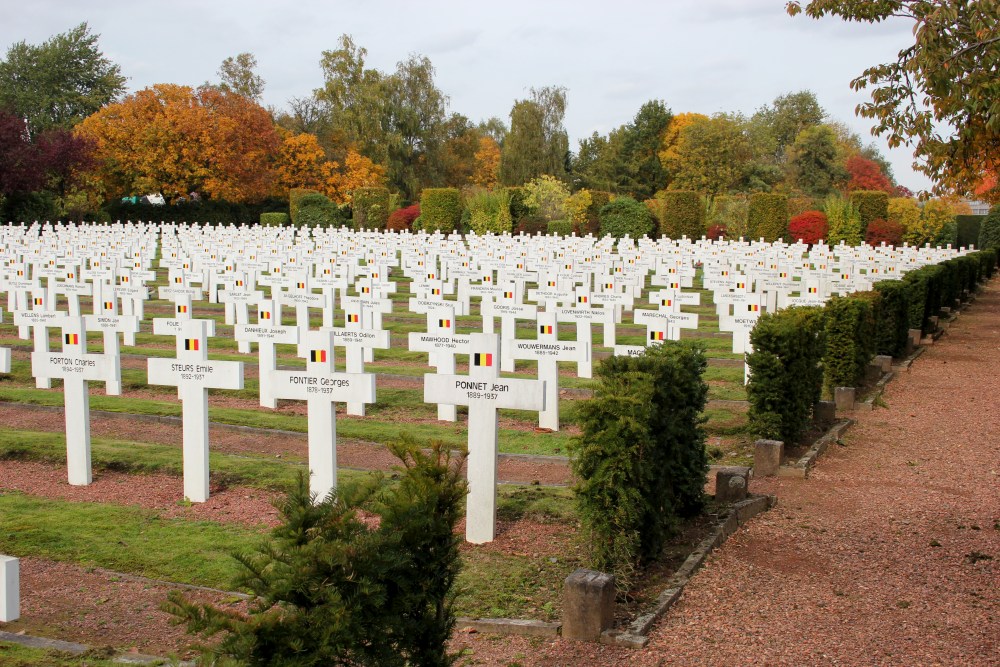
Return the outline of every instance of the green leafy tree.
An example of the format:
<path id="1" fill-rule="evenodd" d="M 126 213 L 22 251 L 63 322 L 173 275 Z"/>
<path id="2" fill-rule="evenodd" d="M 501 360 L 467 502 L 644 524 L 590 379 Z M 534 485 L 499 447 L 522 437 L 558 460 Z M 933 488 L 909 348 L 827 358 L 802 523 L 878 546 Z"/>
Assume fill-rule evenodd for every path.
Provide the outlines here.
<path id="1" fill-rule="evenodd" d="M 623 172 L 621 182 L 622 190 L 639 200 L 650 198 L 666 185 L 667 175 L 658 156 L 664 135 L 674 116 L 661 100 L 651 100 L 643 105 L 630 123 L 623 127 L 622 151 Z"/>
<path id="2" fill-rule="evenodd" d="M 827 241 L 831 246 L 843 241 L 848 245 L 859 245 L 863 239 L 861 215 L 857 209 L 849 200 L 832 194 L 824 201 L 823 210 L 827 217 L 828 221 L 829 237 Z"/>
<path id="3" fill-rule="evenodd" d="M 617 129 L 611 131 L 606 138 L 595 131 L 591 136 L 580 140 L 577 153 L 571 160 L 573 176 L 583 187 L 616 193 L 621 192 L 619 184 L 620 174 L 624 171 L 623 150 L 624 137 L 622 132 Z"/>
<path id="4" fill-rule="evenodd" d="M 772 148 L 774 158 L 779 162 L 784 160 L 786 150 L 794 144 L 802 131 L 821 124 L 826 116 L 825 110 L 820 106 L 814 93 L 806 90 L 795 93 L 790 93 L 777 97 L 770 106 L 766 106 L 758 110 L 751 121 L 765 126 L 773 141 Z"/>
<path id="5" fill-rule="evenodd" d="M 788 149 L 787 156 L 787 170 L 789 184 L 811 197 L 824 198 L 835 190 L 837 184 L 845 179 L 847 175 L 842 165 L 838 150 L 836 133 L 829 127 L 824 125 L 813 125 L 802 130 Z"/>
<path id="6" fill-rule="evenodd" d="M 264 79 L 256 73 L 257 63 L 255 56 L 247 51 L 234 57 L 228 57 L 221 64 L 218 72 L 221 82 L 221 88 L 244 96 L 259 103 L 263 94 L 265 83 Z"/>
<path id="7" fill-rule="evenodd" d="M 914 43 L 899 51 L 895 61 L 870 67 L 850 84 L 855 91 L 872 87 L 872 100 L 857 107 L 860 116 L 874 120 L 873 133 L 885 136 L 889 146 L 911 145 L 918 160 L 916 167 L 935 181 L 938 194 L 953 190 L 969 195 L 979 187 L 987 171 L 995 174 L 1000 166 L 1000 57 L 1000 3 L 996 0 L 813 0 L 805 3 L 790 2 L 785 6 L 791 16 L 803 12 L 815 19 L 830 15 L 849 21 L 876 23 L 895 17 L 905 17 L 913 22 Z M 1000 185 L 995 184 L 978 195 L 992 201 L 1000 201 Z"/>
<path id="8" fill-rule="evenodd" d="M 739 115 L 717 114 L 709 119 L 698 119 L 682 129 L 674 154 L 668 158 L 666 166 L 672 177 L 670 189 L 693 190 L 712 196 L 725 193 L 738 187 L 753 161 L 752 145 L 744 129 L 744 121 Z"/>
<path id="9" fill-rule="evenodd" d="M 503 184 L 517 186 L 544 173 L 560 177 L 565 174 L 565 168 L 568 155 L 568 136 L 563 125 L 566 107 L 566 91 L 564 87 L 550 86 L 531 90 L 531 99 L 515 101 L 510 114 L 510 129 L 503 141 L 501 152 L 500 179 Z"/>
<path id="10" fill-rule="evenodd" d="M 548 221 L 565 219 L 567 215 L 566 202 L 570 195 L 569 189 L 563 182 L 550 175 L 543 175 L 530 181 L 524 185 L 525 194 L 524 203 L 529 209 L 531 213 L 539 215 Z"/>
<path id="11" fill-rule="evenodd" d="M 411 443 L 392 444 L 392 451 L 403 461 L 404 469 L 398 483 L 389 485 L 376 476 L 357 483 L 346 483 L 319 502 L 309 492 L 305 474 L 280 505 L 282 522 L 256 552 L 236 554 L 240 570 L 236 584 L 251 591 L 250 611 L 245 615 L 211 605 L 190 603 L 178 592 L 172 593 L 163 607 L 191 632 L 210 638 L 221 634 L 221 640 L 203 648 L 206 664 L 314 666 L 328 665 L 443 666 L 453 663 L 445 648 L 455 622 L 453 586 L 460 567 L 459 538 L 454 532 L 466 490 L 459 459 L 453 460 L 447 448 L 436 443 L 427 454 Z M 374 525 L 361 519 L 360 511 L 370 512 L 380 519 Z"/>
<path id="12" fill-rule="evenodd" d="M 98 47 L 98 35 L 91 34 L 85 22 L 64 33 L 58 34 L 40 45 L 30 45 L 23 41 L 14 44 L 8 49 L 5 60 L 0 61 L 0 107 L 26 119 L 29 133 L 34 135 L 50 128 L 69 128 L 107 104 L 119 98 L 125 90 L 125 77 L 121 75 L 119 66 L 107 59 Z"/>
<path id="13" fill-rule="evenodd" d="M 616 238 L 621 238 L 627 235 L 634 239 L 653 233 L 656 225 L 656 221 L 653 215 L 645 205 L 627 196 L 619 196 L 601 208 L 600 215 L 600 231 L 602 235 L 610 235 Z"/>

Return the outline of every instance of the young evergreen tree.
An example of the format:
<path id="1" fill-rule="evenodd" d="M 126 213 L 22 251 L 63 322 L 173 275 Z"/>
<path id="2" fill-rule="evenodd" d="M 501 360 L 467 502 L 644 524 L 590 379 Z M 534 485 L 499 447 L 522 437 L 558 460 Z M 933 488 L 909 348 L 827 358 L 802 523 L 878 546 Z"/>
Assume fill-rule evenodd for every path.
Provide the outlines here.
<path id="1" fill-rule="evenodd" d="M 398 483 L 390 484 L 375 474 L 361 482 L 344 484 L 320 502 L 308 492 L 308 478 L 303 474 L 280 505 L 282 522 L 256 552 L 234 555 L 242 569 L 235 584 L 253 594 L 248 615 L 206 604 L 194 604 L 175 591 L 162 606 L 192 633 L 208 638 L 221 634 L 221 642 L 202 648 L 207 664 L 285 665 L 300 667 L 326 665 L 442 666 L 452 664 L 445 645 L 454 625 L 453 586 L 460 567 L 458 547 L 460 538 L 454 533 L 467 487 L 461 475 L 461 458 L 453 459 L 448 449 L 437 442 L 426 453 L 407 440 L 391 447 L 404 464 Z M 363 519 L 362 510 L 376 519 Z"/>

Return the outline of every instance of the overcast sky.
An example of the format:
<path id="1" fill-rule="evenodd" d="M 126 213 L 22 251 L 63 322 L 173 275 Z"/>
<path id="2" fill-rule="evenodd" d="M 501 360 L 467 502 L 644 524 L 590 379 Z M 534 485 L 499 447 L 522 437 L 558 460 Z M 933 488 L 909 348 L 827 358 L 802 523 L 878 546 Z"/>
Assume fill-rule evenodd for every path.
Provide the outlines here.
<path id="1" fill-rule="evenodd" d="M 344 32 L 369 51 L 367 65 L 389 72 L 412 52 L 428 56 L 436 69 L 436 84 L 450 99 L 449 109 L 477 121 L 496 115 L 506 120 L 514 100 L 526 97 L 529 88 L 557 84 L 569 89 L 565 123 L 572 147 L 595 130 L 603 133 L 630 120 L 645 101 L 661 98 L 674 113 L 736 111 L 750 114 L 779 95 L 809 88 L 832 118 L 846 123 L 867 142 L 873 141 L 892 164 L 897 181 L 916 191 L 929 186 L 929 180 L 911 170 L 912 152 L 904 148 L 890 151 L 883 141 L 870 137 L 871 122 L 854 116 L 855 107 L 869 96 L 851 91 L 848 83 L 870 65 L 894 60 L 897 52 L 913 40 L 910 22 L 901 19 L 874 26 L 787 16 L 783 0 L 604 0 L 465 1 L 341 0 L 176 0 L 169 2 L 146 0 L 0 0 L 0 50 L 22 40 L 37 44 L 86 20 L 107 57 L 119 64 L 131 92 L 159 82 L 194 85 L 217 80 L 218 65 L 227 57 L 251 51 L 266 82 L 264 104 L 284 108 L 289 98 L 306 96 L 323 84 L 319 64 L 322 50 L 333 49 Z"/>

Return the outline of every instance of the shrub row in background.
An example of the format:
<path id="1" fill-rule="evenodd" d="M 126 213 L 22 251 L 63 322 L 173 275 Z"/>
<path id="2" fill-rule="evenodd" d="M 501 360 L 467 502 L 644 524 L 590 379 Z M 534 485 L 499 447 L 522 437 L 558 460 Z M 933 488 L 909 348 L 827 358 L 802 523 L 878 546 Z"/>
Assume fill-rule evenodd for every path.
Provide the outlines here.
<path id="1" fill-rule="evenodd" d="M 905 353 L 909 328 L 930 331 L 930 318 L 939 314 L 942 306 L 954 306 L 956 301 L 965 299 L 997 271 L 998 251 L 990 248 L 908 272 L 902 280 L 877 282 L 872 291 L 832 298 L 823 308 L 791 308 L 761 317 L 751 334 L 753 352 L 746 357 L 751 372 L 747 393 L 750 405 L 748 416 L 751 430 L 756 436 L 796 443 L 808 426 L 810 413 L 824 386 L 830 391 L 839 386 L 858 386 L 874 354 L 900 356 Z"/>
<path id="2" fill-rule="evenodd" d="M 337 227 L 347 225 L 350 217 L 342 211 L 340 207 L 323 194 L 316 192 L 307 194 L 299 199 L 295 217 L 293 221 L 296 226 L 321 227 Z"/>
<path id="3" fill-rule="evenodd" d="M 600 214 L 600 234 L 609 235 L 617 239 L 627 236 L 636 239 L 652 233 L 655 227 L 655 219 L 647 207 L 643 204 L 630 197 L 623 196 L 616 198 L 602 208 Z"/>
<path id="4" fill-rule="evenodd" d="M 887 193 L 880 191 L 857 190 L 850 193 L 850 202 L 857 210 L 860 216 L 861 224 L 860 234 L 864 238 L 869 225 L 876 220 L 887 220 L 889 216 L 888 211 L 888 204 L 889 198 Z"/>
<path id="5" fill-rule="evenodd" d="M 753 239 L 763 238 L 766 242 L 773 242 L 787 236 L 788 214 L 788 199 L 785 195 L 769 193 L 754 193 L 749 199 L 748 236 Z"/>
<path id="6" fill-rule="evenodd" d="M 627 587 L 632 572 L 642 562 L 656 557 L 676 526 L 678 517 L 692 517 L 703 509 L 707 464 L 701 415 L 707 399 L 707 386 L 702 378 L 707 363 L 703 347 L 690 341 L 671 341 L 649 348 L 639 357 L 616 356 L 605 359 L 597 369 L 594 397 L 580 407 L 582 435 L 573 444 L 572 468 L 577 480 L 576 495 L 580 517 L 592 548 L 592 567 L 615 573 L 620 587 Z"/>
<path id="7" fill-rule="evenodd" d="M 422 191 L 420 205 L 421 209 L 420 228 L 430 233 L 437 231 L 448 233 L 458 229 L 462 216 L 464 207 L 462 203 L 460 191 L 454 188 L 427 188 Z"/>
<path id="8" fill-rule="evenodd" d="M 661 235 L 674 239 L 679 239 L 685 236 L 690 239 L 700 239 L 705 233 L 705 212 L 700 195 L 696 191 L 669 190 L 659 194 L 655 200 L 657 204 L 654 210 L 659 222 L 659 230 Z"/>
<path id="9" fill-rule="evenodd" d="M 353 220 L 355 229 L 385 230 L 391 207 L 391 196 L 389 190 L 383 187 L 374 187 L 372 188 L 358 188 L 352 192 Z"/>
<path id="10" fill-rule="evenodd" d="M 748 415 L 751 430 L 760 437 L 794 443 L 808 426 L 814 404 L 819 400 L 822 385 L 825 327 L 824 308 L 817 307 L 795 307 L 762 315 L 751 333 L 752 352 L 747 357 L 751 379 L 747 387 L 747 395 L 750 406 Z"/>

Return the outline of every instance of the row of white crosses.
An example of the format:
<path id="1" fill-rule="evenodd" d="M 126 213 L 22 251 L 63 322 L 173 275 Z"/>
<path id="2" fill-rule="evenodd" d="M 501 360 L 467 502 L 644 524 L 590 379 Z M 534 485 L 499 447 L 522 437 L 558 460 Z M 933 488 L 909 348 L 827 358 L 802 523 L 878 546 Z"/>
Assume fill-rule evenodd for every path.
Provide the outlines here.
<path id="1" fill-rule="evenodd" d="M 410 265 L 427 276 L 417 306 L 428 317 L 428 333 L 410 335 L 411 349 L 426 350 L 439 373 L 425 376 L 425 401 L 438 403 L 441 419 L 456 419 L 455 405 L 470 405 L 470 496 L 467 539 L 478 542 L 494 539 L 498 408 L 537 410 L 541 427 L 558 429 L 558 361 L 576 361 L 581 376 L 590 376 L 591 323 L 605 323 L 605 343 L 614 340 L 614 317 L 642 291 L 647 273 L 654 270 L 653 284 L 665 287 L 649 296 L 656 310 L 635 310 L 634 322 L 646 325 L 649 342 L 677 338 L 681 327 L 697 325 L 697 316 L 680 312 L 680 304 L 697 304 L 697 294 L 685 293 L 697 254 L 685 254 L 675 245 L 665 256 L 625 243 L 617 259 L 600 260 L 611 248 L 591 244 L 595 259 L 567 258 L 565 250 L 550 253 L 535 273 L 527 271 L 524 251 L 511 262 L 504 255 L 511 247 L 486 253 L 495 259 L 458 266 L 426 253 Z M 207 389 L 243 387 L 242 364 L 207 360 L 207 337 L 213 333 L 212 322 L 192 319 L 192 302 L 202 294 L 187 281 L 208 283 L 210 300 L 216 298 L 215 285 L 223 285 L 222 301 L 233 304 L 236 338 L 244 345 L 257 341 L 260 353 L 261 403 L 273 407 L 279 397 L 309 402 L 309 462 L 312 490 L 321 497 L 336 485 L 335 402 L 348 402 L 350 412 L 363 415 L 363 405 L 374 401 L 374 377 L 363 373 L 364 351 L 388 345 L 388 334 L 366 317 L 365 307 L 380 313 L 393 289 L 385 276 L 400 247 L 378 245 L 353 255 L 367 254 L 368 267 L 357 267 L 355 287 L 362 296 L 345 298 L 345 328 L 330 327 L 333 293 L 351 280 L 351 268 L 318 284 L 331 291 L 317 300 L 309 288 L 309 252 L 285 257 L 302 269 L 270 265 L 270 277 L 257 275 L 250 266 L 240 275 L 216 256 L 200 264 L 179 259 L 169 267 L 173 285 L 160 293 L 175 303 L 177 318 L 154 322 L 154 332 L 177 337 L 177 359 L 149 359 L 149 383 L 177 386 L 184 405 L 184 484 L 186 497 L 197 502 L 208 498 L 208 434 Z M 67 389 L 67 419 L 86 419 L 86 381 L 98 379 L 114 384 L 116 372 L 103 367 L 116 355 L 85 355 L 86 323 L 59 322 L 64 331 L 64 353 L 57 363 L 38 351 L 36 376 L 70 377 L 73 390 Z M 490 333 L 455 336 L 454 316 L 468 312 L 467 301 L 444 301 L 444 294 L 454 293 L 453 281 L 457 281 L 459 294 L 480 296 L 485 330 L 492 330 L 494 316 L 501 316 L 504 337 Z M 307 361 L 306 371 L 277 371 L 273 346 L 278 343 L 298 344 Z M 498 366 L 512 369 L 515 359 L 538 360 L 539 381 L 499 379 Z M 89 479 L 89 434 L 85 445 L 71 447 L 71 479 L 85 479 L 72 471 L 85 469 Z M 534 340 L 515 339 L 512 321 L 520 316 L 533 320 L 539 331 Z M 92 326 L 110 332 L 137 330 L 114 320 L 114 303 L 106 303 L 105 320 Z M 578 323 L 577 342 L 560 342 L 556 334 L 558 321 Z M 334 345 L 347 347 L 347 374 L 333 373 Z M 545 308 L 522 302 L 527 275 L 541 286 L 535 296 Z M 239 322 L 238 304 L 246 310 L 256 300 L 259 305 L 257 326 Z M 297 305 L 297 327 L 281 326 L 281 303 Z M 324 308 L 324 326 L 317 331 L 309 330 L 308 306 Z M 470 376 L 455 376 L 455 354 L 469 355 Z M 254 280 L 270 288 L 272 300 L 259 299 Z M 478 271 L 482 286 L 471 285 L 467 278 Z M 72 308 L 72 297 L 87 288 L 64 290 Z M 590 266 L 586 271 L 573 270 L 578 260 Z M 90 274 L 102 280 L 104 272 Z"/>

